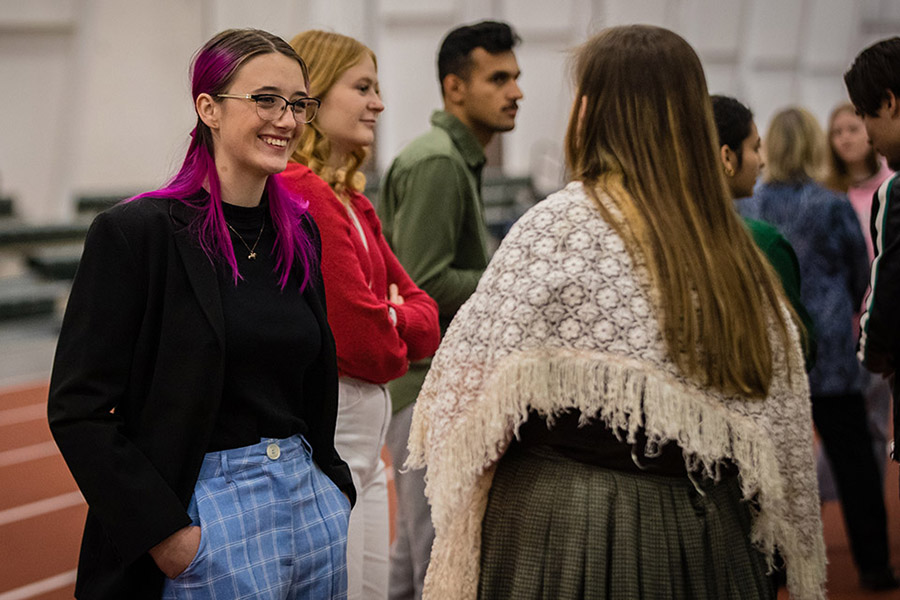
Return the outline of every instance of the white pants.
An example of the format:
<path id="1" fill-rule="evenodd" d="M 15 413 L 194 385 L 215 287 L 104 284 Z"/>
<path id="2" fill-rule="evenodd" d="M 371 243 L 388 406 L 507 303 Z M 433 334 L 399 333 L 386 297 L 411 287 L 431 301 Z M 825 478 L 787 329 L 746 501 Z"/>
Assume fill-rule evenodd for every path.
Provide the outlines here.
<path id="1" fill-rule="evenodd" d="M 348 600 L 382 600 L 387 598 L 389 570 L 389 512 L 385 466 L 381 458 L 381 451 L 384 444 L 391 413 L 391 402 L 387 387 L 342 376 L 339 380 L 339 404 L 335 437 L 335 447 L 342 458 L 348 463 L 357 495 L 356 503 L 350 514 L 347 545 Z"/>

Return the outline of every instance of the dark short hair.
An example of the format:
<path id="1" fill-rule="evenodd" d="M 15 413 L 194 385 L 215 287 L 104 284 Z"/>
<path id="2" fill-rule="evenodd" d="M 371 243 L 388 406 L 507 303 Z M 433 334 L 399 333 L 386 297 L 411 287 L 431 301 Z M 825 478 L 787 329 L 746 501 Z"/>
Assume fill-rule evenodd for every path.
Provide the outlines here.
<path id="1" fill-rule="evenodd" d="M 743 142 L 750 134 L 753 115 L 749 108 L 734 98 L 720 95 L 712 95 L 711 99 L 714 118 L 719 140 L 719 146 L 726 145 L 736 154 L 738 167 L 742 165 L 742 154 Z"/>
<path id="2" fill-rule="evenodd" d="M 874 117 L 886 98 L 888 89 L 900 99 L 900 37 L 895 36 L 878 42 L 863 50 L 856 58 L 850 68 L 844 75 L 844 81 L 853 104 L 858 112 Z"/>
<path id="3" fill-rule="evenodd" d="M 445 37 L 440 47 L 437 61 L 439 82 L 442 86 L 446 75 L 454 74 L 464 79 L 468 77 L 472 65 L 471 52 L 476 48 L 480 47 L 492 54 L 497 54 L 508 51 L 521 41 L 519 37 L 507 23 L 487 20 L 472 24 L 459 27 L 449 32 Z"/>

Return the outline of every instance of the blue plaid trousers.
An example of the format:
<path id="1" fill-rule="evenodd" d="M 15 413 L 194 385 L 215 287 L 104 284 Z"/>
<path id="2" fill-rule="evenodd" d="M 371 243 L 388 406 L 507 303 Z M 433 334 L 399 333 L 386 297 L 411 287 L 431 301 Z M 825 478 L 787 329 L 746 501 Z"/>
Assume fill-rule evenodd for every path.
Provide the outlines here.
<path id="1" fill-rule="evenodd" d="M 162 600 L 234 600 L 238 599 L 295 600 L 345 599 L 347 592 L 346 542 L 350 502 L 313 461 L 310 445 L 299 435 L 282 440 L 266 439 L 252 446 L 209 453 L 205 457 L 188 511 L 193 524 L 201 527 L 201 540 L 197 555 L 183 573 L 173 579 L 165 579 Z"/>

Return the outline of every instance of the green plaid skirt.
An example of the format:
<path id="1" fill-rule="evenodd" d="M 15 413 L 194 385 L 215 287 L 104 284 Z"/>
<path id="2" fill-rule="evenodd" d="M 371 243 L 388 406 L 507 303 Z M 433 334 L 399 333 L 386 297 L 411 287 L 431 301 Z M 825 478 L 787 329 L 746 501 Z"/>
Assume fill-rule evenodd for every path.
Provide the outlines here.
<path id="1" fill-rule="evenodd" d="M 735 476 L 724 479 L 718 484 L 708 481 L 698 482 L 702 495 L 688 479 L 617 471 L 573 461 L 545 446 L 523 449 L 515 445 L 498 463 L 483 523 L 479 598 L 527 600 L 600 599 L 683 599 L 688 600 L 775 599 L 775 590 L 767 574 L 765 558 L 749 541 L 751 517 Z"/>

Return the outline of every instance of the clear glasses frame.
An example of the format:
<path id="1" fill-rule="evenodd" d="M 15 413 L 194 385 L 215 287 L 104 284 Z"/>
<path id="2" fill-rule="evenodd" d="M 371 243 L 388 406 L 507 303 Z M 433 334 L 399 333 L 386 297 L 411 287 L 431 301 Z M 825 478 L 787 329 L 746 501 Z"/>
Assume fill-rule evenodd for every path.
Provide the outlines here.
<path id="1" fill-rule="evenodd" d="M 309 96 L 291 101 L 279 95 L 267 93 L 263 94 L 227 94 L 221 93 L 216 95 L 219 98 L 241 99 L 251 101 L 256 104 L 257 113 L 260 118 L 267 121 L 276 121 L 281 118 L 287 108 L 291 107 L 291 112 L 297 124 L 308 124 L 314 120 L 322 101 L 318 98 Z"/>

